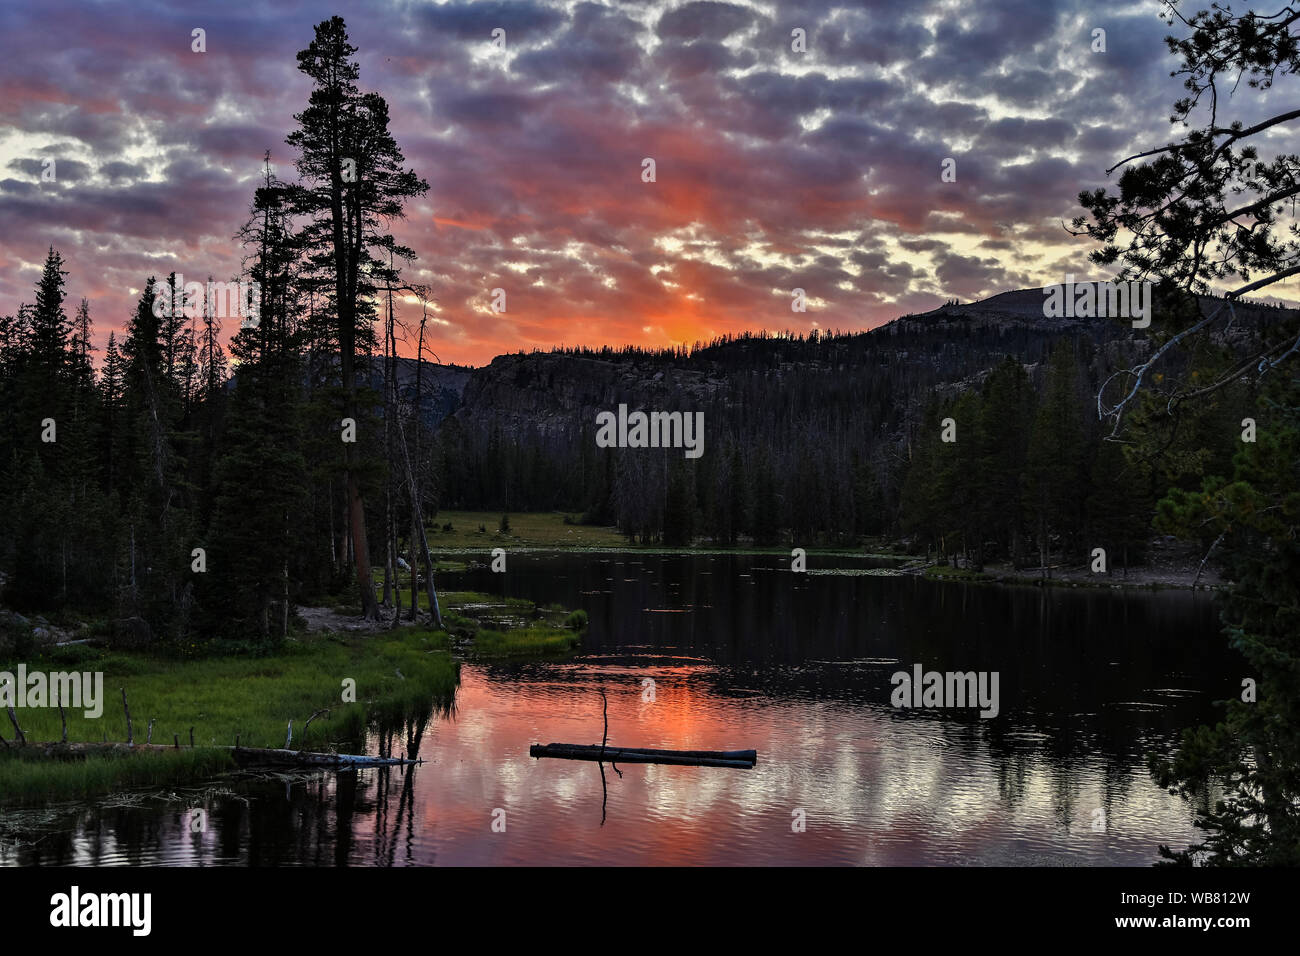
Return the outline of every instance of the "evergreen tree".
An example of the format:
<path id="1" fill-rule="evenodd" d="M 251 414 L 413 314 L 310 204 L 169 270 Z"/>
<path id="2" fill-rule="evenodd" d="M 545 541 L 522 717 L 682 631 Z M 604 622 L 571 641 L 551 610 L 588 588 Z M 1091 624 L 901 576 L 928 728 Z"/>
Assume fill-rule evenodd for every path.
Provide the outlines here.
<path id="1" fill-rule="evenodd" d="M 1042 400 L 1033 421 L 1026 463 L 1026 505 L 1036 528 L 1040 562 L 1046 575 L 1055 540 L 1067 557 L 1077 552 L 1077 537 L 1081 528 L 1084 487 L 1083 452 L 1085 440 L 1080 409 L 1082 405 L 1072 345 L 1063 341 L 1054 348 L 1050 356 Z"/>
<path id="2" fill-rule="evenodd" d="M 668 546 L 689 546 L 692 542 L 694 534 L 695 497 L 692 470 L 688 463 L 673 459 L 669 464 L 663 523 L 663 545 Z"/>
<path id="3" fill-rule="evenodd" d="M 299 358 L 295 328 L 297 292 L 295 285 L 293 243 L 283 187 L 271 177 L 268 163 L 265 185 L 255 193 L 252 216 L 239 235 L 252 250 L 250 274 L 259 292 L 256 323 L 244 323 L 232 340 L 231 353 L 238 362 L 238 375 L 226 413 L 213 478 L 213 516 L 205 539 L 212 561 L 199 594 L 203 627 L 210 636 L 255 635 L 262 644 L 279 642 L 287 636 L 294 593 L 307 561 L 300 517 L 307 509 L 305 475 L 308 470 L 302 442 L 302 364 Z M 215 381 L 216 353 L 207 345 L 210 381 Z M 210 341 L 212 322 L 205 326 Z"/>
<path id="4" fill-rule="evenodd" d="M 243 365 L 231 399 L 214 476 L 215 506 L 209 534 L 205 536 L 209 565 L 198 596 L 202 628 L 210 637 L 256 638 L 273 644 L 285 638 L 295 589 L 294 564 L 302 551 L 297 518 L 306 508 L 304 478 L 306 463 L 299 446 L 295 396 L 296 381 L 284 375 L 286 363 L 270 358 Z"/>
<path id="5" fill-rule="evenodd" d="M 754 484 L 752 524 L 754 543 L 759 546 L 766 547 L 778 543 L 781 526 L 781 512 L 778 497 L 776 476 L 766 454 L 759 453 L 754 468 Z"/>
<path id="6" fill-rule="evenodd" d="M 1259 403 L 1257 441 L 1242 444 L 1230 478 L 1210 477 L 1196 493 L 1174 488 L 1158 505 L 1157 528 L 1219 543 L 1234 587 L 1225 596 L 1223 620 L 1231 642 L 1247 659 L 1256 688 L 1228 702 L 1223 722 L 1186 731 L 1174 761 L 1153 761 L 1161 783 L 1200 802 L 1212 787 L 1222 790 L 1196 822 L 1206 833 L 1206 840 L 1183 851 L 1161 850 L 1172 861 L 1185 864 L 1294 866 L 1300 863 L 1300 665 L 1300 386 L 1291 376 L 1274 376 Z"/>
<path id="7" fill-rule="evenodd" d="M 1086 504 L 1088 548 L 1102 547 L 1106 550 L 1108 571 L 1112 572 L 1116 566 L 1123 568 L 1126 577 L 1129 566 L 1141 559 L 1151 532 L 1151 521 L 1154 510 L 1138 468 L 1129 463 L 1122 444 L 1112 441 L 1100 441 L 1090 472 L 1092 489 Z"/>
<path id="8" fill-rule="evenodd" d="M 984 546 L 987 541 L 995 542 L 1016 568 L 1022 565 L 1024 554 L 1025 532 L 1021 503 L 1023 496 L 1022 484 L 1028 452 L 1029 427 L 1033 411 L 1033 395 L 1027 375 L 1019 361 L 1008 355 L 989 375 L 984 385 L 974 430 L 975 452 L 974 472 L 968 479 L 974 490 L 973 517 L 978 530 L 976 563 L 981 566 L 985 559 Z"/>
<path id="9" fill-rule="evenodd" d="M 337 16 L 317 24 L 313 42 L 298 54 L 299 69 L 313 80 L 309 106 L 294 117 L 299 125 L 286 139 L 298 152 L 297 166 L 302 182 L 293 191 L 293 211 L 307 221 L 298 238 L 312 268 L 324 277 L 320 289 L 330 297 L 337 321 L 340 377 L 345 399 L 341 414 L 364 428 L 356 371 L 359 321 L 365 323 L 363 335 L 373 335 L 364 304 L 379 286 L 394 285 L 392 272 L 373 253 L 381 249 L 407 260 L 414 258 L 413 251 L 396 245 L 385 229 L 386 223 L 403 215 L 404 201 L 427 191 L 428 184 L 402 166 L 404 159 L 389 130 L 388 106 L 382 96 L 357 90 L 359 72 L 343 19 Z M 363 616 L 375 619 L 379 614 L 372 581 L 362 478 L 354 446 L 343 442 L 344 473 L 357 582 L 361 592 Z"/>
<path id="10" fill-rule="evenodd" d="M 31 366 L 41 374 L 47 387 L 54 387 L 67 369 L 68 361 L 68 343 L 73 329 L 64 309 L 66 273 L 62 256 L 50 247 L 36 291 L 36 304 L 30 315 L 28 333 L 29 348 L 28 353 Z"/>

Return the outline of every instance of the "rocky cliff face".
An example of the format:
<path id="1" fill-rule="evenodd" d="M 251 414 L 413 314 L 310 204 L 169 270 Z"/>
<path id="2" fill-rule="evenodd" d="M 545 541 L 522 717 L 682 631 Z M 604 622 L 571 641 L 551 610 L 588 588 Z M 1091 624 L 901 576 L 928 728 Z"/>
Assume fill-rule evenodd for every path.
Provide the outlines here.
<path id="1" fill-rule="evenodd" d="M 972 306 L 947 307 L 924 315 L 901 318 L 869 332 L 798 339 L 754 336 L 734 339 L 685 355 L 613 350 L 503 355 L 469 375 L 453 414 L 463 427 L 474 430 L 498 429 L 503 436 L 535 435 L 549 439 L 572 435 L 580 425 L 593 422 L 597 413 L 627 403 L 630 408 L 663 411 L 708 409 L 736 414 L 756 391 L 769 401 L 775 393 L 803 390 L 834 391 L 847 380 L 875 379 L 908 392 L 973 376 L 1004 354 L 1024 354 L 1026 362 L 1037 362 L 1059 336 L 1085 332 L 1099 342 L 1125 333 L 1119 325 L 1096 319 L 1053 321 L 1042 318 L 1041 291 L 1030 290 Z"/>
<path id="2" fill-rule="evenodd" d="M 729 387 L 727 378 L 703 368 L 665 364 L 657 360 L 611 359 L 549 353 L 502 355 L 472 376 L 463 393 L 456 416 L 468 427 L 478 427 L 490 421 L 509 435 L 525 428 L 548 439 L 571 433 L 578 422 L 593 422 L 598 411 L 615 409 L 622 402 L 640 408 L 663 410 L 687 410 L 709 404 Z"/>
<path id="3" fill-rule="evenodd" d="M 453 415 L 462 427 L 485 434 L 495 430 L 508 440 L 530 435 L 548 442 L 573 436 L 599 413 L 625 403 L 632 409 L 674 411 L 709 409 L 743 425 L 745 408 L 783 395 L 813 414 L 819 401 L 837 401 L 847 392 L 887 390 L 898 405 L 922 401 L 934 388 L 959 389 L 976 384 L 1003 355 L 1014 355 L 1027 366 L 1038 366 L 1058 339 L 1074 336 L 1096 348 L 1098 366 L 1108 368 L 1148 352 L 1148 332 L 1135 332 L 1127 321 L 1105 318 L 1046 318 L 1043 288 L 1011 291 L 976 303 L 948 305 L 927 313 L 902 317 L 868 332 L 801 338 L 748 336 L 723 342 L 687 355 L 613 349 L 502 355 L 478 370 L 425 365 L 437 370 L 439 395 L 435 408 L 425 406 L 431 424 Z M 1261 326 L 1296 314 L 1292 311 L 1245 304 L 1237 307 L 1238 321 L 1222 340 L 1248 348 L 1245 339 Z M 1200 305 L 1206 313 L 1223 301 L 1204 296 Z"/>

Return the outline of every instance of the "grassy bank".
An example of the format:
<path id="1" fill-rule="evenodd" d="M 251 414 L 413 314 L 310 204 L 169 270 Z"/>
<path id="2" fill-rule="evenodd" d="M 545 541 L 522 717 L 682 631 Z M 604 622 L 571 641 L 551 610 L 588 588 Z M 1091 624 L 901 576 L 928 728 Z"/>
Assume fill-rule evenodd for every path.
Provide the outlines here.
<path id="1" fill-rule="evenodd" d="M 238 736 L 243 747 L 283 747 L 289 719 L 295 722 L 295 744 L 311 749 L 353 751 L 362 745 L 367 723 L 441 700 L 450 701 L 458 678 L 458 665 L 449 652 L 446 634 L 405 630 L 370 636 L 314 635 L 290 641 L 279 652 L 265 657 L 236 657 L 179 661 L 80 647 L 58 648 L 26 662 L 28 670 L 103 672 L 103 715 L 88 719 L 81 710 L 68 710 L 68 739 L 75 742 L 124 741 L 127 735 L 120 688 L 126 688 L 136 742 L 144 743 L 153 719 L 153 743 L 182 742 L 176 752 L 58 761 L 27 759 L 15 743 L 11 725 L 5 728 L 11 746 L 0 751 L 0 800 L 32 800 L 55 795 L 66 797 L 125 786 L 167 784 L 232 767 L 228 748 Z M 17 708 L 15 712 L 29 741 L 58 741 L 62 731 L 57 707 Z M 329 713 L 313 720 L 305 742 L 300 731 L 314 712 L 329 708 Z M 345 680 L 355 681 L 355 701 L 343 701 Z M 14 672 L 17 661 L 0 667 Z M 195 749 L 188 748 L 193 727 Z"/>
<path id="2" fill-rule="evenodd" d="M 1219 590 L 1224 586 L 1217 574 L 1209 573 L 1198 576 L 1196 569 L 1168 570 L 1153 572 L 1142 569 L 1130 569 L 1128 576 L 1119 571 L 1108 574 L 1091 572 L 1085 567 L 1055 569 L 1050 577 L 1045 577 L 1038 571 L 1016 570 L 1006 566 L 989 565 L 982 571 L 965 568 L 954 568 L 943 564 L 926 567 L 921 573 L 926 579 L 940 581 L 1057 588 L 1086 588 L 1116 590 Z"/>
<path id="3" fill-rule="evenodd" d="M 29 672 L 103 672 L 102 715 L 88 719 L 83 709 L 67 710 L 69 742 L 125 741 L 128 734 L 120 689 L 126 689 L 136 743 L 145 743 L 153 720 L 153 744 L 180 742 L 180 750 L 120 755 L 94 755 L 70 761 L 40 758 L 16 745 L 11 725 L 4 728 L 10 747 L 0 749 L 0 803 L 27 803 L 53 798 L 66 799 L 128 787 L 177 785 L 234 768 L 228 748 L 237 738 L 244 747 L 283 747 L 289 719 L 294 720 L 294 748 L 362 752 L 367 725 L 450 704 L 459 678 L 459 657 L 492 658 L 569 653 L 578 645 L 587 615 L 558 607 L 538 608 L 530 601 L 465 591 L 440 595 L 448 631 L 411 627 L 365 633 L 325 632 L 296 635 L 274 654 L 177 660 L 83 646 L 53 648 L 23 660 Z M 25 736 L 32 742 L 58 741 L 62 733 L 59 710 L 50 706 L 15 709 Z M 0 662 L 0 671 L 16 672 L 19 661 Z M 312 713 L 330 711 L 312 721 L 305 739 L 302 731 Z M 345 686 L 356 688 L 344 701 Z"/>
<path id="4" fill-rule="evenodd" d="M 503 534 L 499 529 L 502 514 L 496 512 L 440 511 L 427 527 L 430 549 L 440 554 L 464 554 L 487 562 L 492 548 L 502 547 L 507 551 L 549 551 L 634 552 L 650 554 L 717 554 L 764 555 L 777 554 L 789 557 L 793 545 L 785 544 L 759 547 L 747 542 L 726 548 L 710 543 L 670 547 L 637 544 L 613 527 L 578 525 L 578 515 L 555 512 L 509 514 L 509 531 Z M 882 542 L 871 542 L 869 547 L 803 546 L 809 555 L 868 557 L 900 561 L 908 559 L 908 555 L 891 549 Z"/>
<path id="5" fill-rule="evenodd" d="M 628 547 L 627 538 L 612 527 L 577 525 L 578 515 L 567 515 L 571 523 L 565 524 L 565 513 L 551 512 L 509 514 L 509 529 L 505 534 L 500 531 L 501 514 L 488 512 L 440 511 L 427 528 L 430 549 L 434 551 L 489 549 L 496 547 L 509 549 L 521 547 L 549 549 L 575 547 Z"/>
<path id="6" fill-rule="evenodd" d="M 485 657 L 507 657 L 563 654 L 574 650 L 581 640 L 579 633 L 568 629 L 551 627 L 531 627 L 505 632 L 482 628 L 474 636 L 472 648 L 475 655 Z"/>
<path id="7" fill-rule="evenodd" d="M 462 647 L 471 657 L 482 658 L 554 655 L 571 652 L 578 646 L 587 623 L 586 611 L 571 612 L 557 605 L 540 609 L 528 599 L 504 598 L 478 592 L 447 592 L 442 598 L 449 629 L 464 640 Z"/>
<path id="8" fill-rule="evenodd" d="M 531 600 L 472 591 L 443 591 L 438 596 L 446 632 L 435 632 L 442 640 L 449 640 L 454 653 L 477 659 L 504 657 L 547 656 L 571 652 L 577 648 L 587 624 L 586 611 L 570 611 L 558 605 L 539 607 Z M 427 611 L 427 597 L 422 593 L 417 596 L 417 604 L 421 612 Z M 403 594 L 404 607 L 410 607 L 410 593 Z M 358 613 L 356 608 L 346 608 L 353 613 Z"/>

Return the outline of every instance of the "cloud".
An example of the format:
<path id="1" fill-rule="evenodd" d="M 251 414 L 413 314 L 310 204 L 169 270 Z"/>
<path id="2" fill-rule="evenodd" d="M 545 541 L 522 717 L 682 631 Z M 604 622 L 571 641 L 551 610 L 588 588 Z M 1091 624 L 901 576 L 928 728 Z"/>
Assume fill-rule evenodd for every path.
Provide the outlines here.
<path id="1" fill-rule="evenodd" d="M 572 343 L 667 345 L 748 329 L 865 328 L 952 297 L 997 293 L 1087 253 L 1059 224 L 1077 213 L 1076 194 L 1107 182 L 1104 170 L 1133 147 L 1165 139 L 1169 104 L 1181 94 L 1160 38 L 1170 29 L 1156 17 L 1083 0 L 990 0 L 967 10 L 935 0 L 792 0 L 775 5 L 715 2 L 598 3 L 546 0 L 422 3 L 336 3 L 358 49 L 362 88 L 384 94 L 406 163 L 431 184 L 391 228 L 419 256 L 408 275 L 433 287 L 444 360 L 479 363 L 504 350 Z M 239 270 L 244 252 L 232 239 L 248 212 L 267 149 L 277 174 L 291 179 L 293 155 L 283 141 L 311 90 L 294 62 L 322 14 L 298 5 L 210 8 L 163 0 L 53 0 L 38 7 L 0 6 L 0 160 L 10 177 L 0 180 L 0 314 L 29 299 L 46 247 L 54 243 L 68 261 L 70 296 L 91 298 L 99 345 L 124 323 L 146 278 L 172 270 L 227 278 Z M 817 302 L 807 314 L 790 313 L 789 292 L 804 287 Z M 508 289 L 506 314 L 484 309 L 492 288 Z M 40 183 L 41 159 L 57 160 L 58 182 Z M 1107 52 L 1090 51 L 1093 26 L 1107 29 Z M 207 54 L 189 48 L 193 27 L 207 30 Z M 939 177 L 944 158 L 957 160 L 956 182 Z M 807 32 L 807 52 L 790 49 L 795 27 Z M 656 183 L 640 178 L 645 157 L 656 160 Z M 505 30 L 505 49 L 491 44 L 497 28 Z"/>
<path id="2" fill-rule="evenodd" d="M 661 39 L 721 41 L 734 34 L 747 28 L 757 20 L 755 13 L 746 7 L 710 0 L 691 2 L 665 12 L 658 20 L 656 31 Z"/>

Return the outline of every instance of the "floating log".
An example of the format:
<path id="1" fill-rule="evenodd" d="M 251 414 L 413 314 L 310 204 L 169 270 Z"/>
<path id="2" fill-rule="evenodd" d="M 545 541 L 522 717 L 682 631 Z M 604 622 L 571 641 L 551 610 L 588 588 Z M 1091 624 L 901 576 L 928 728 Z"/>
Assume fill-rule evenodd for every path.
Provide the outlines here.
<path id="1" fill-rule="evenodd" d="M 751 769 L 755 766 L 757 757 L 756 750 L 723 751 L 660 750 L 640 748 L 619 748 L 610 746 L 553 743 L 544 745 L 535 744 L 530 747 L 530 756 L 536 758 L 554 758 L 619 763 L 646 763 L 688 766 L 730 767 L 742 769 Z"/>

